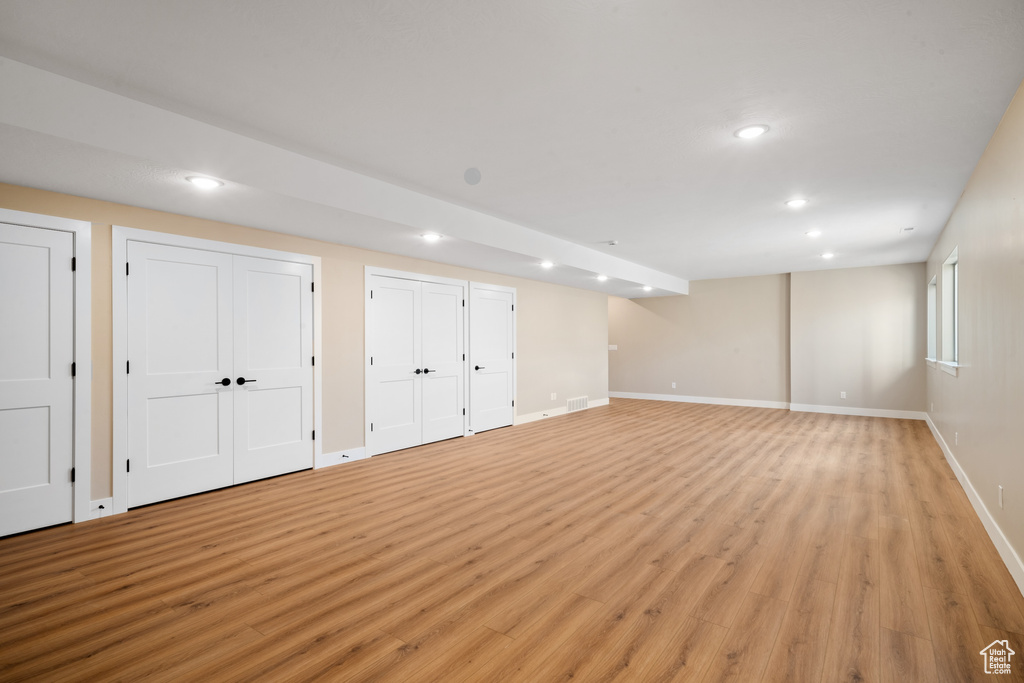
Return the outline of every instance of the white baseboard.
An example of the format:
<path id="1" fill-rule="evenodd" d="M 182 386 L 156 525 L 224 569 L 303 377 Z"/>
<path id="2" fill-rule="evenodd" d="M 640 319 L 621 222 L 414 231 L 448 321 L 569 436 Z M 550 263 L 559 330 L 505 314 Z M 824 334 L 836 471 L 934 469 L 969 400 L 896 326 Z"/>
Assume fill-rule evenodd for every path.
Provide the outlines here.
<path id="1" fill-rule="evenodd" d="M 352 462 L 370 457 L 366 453 L 365 447 L 359 447 L 342 451 L 321 454 L 315 465 L 315 469 L 346 463 Z"/>
<path id="2" fill-rule="evenodd" d="M 939 445 L 946 459 L 968 497 L 976 513 L 982 522 L 999 554 L 1022 594 L 1024 596 L 1024 562 L 1014 549 L 989 511 L 929 415 L 926 414 L 925 420 L 934 437 Z"/>
<path id="3" fill-rule="evenodd" d="M 790 404 L 790 410 L 797 412 L 810 412 L 830 414 L 888 418 L 922 420 L 926 420 L 926 413 L 922 411 L 914 411 L 879 409 L 853 407 L 801 404 Z"/>
<path id="4" fill-rule="evenodd" d="M 709 397 L 686 396 L 671 394 L 656 394 L 612 391 L 608 394 L 615 398 L 665 401 L 704 404 L 783 409 L 788 409 L 791 405 L 787 402 Z"/>
<path id="5" fill-rule="evenodd" d="M 113 498 L 103 498 L 105 499 L 92 500 L 90 504 L 90 519 L 96 519 L 108 516 L 113 513 Z"/>
<path id="6" fill-rule="evenodd" d="M 516 415 L 514 419 L 514 425 L 519 425 L 560 415 L 567 414 L 567 406 L 561 406 L 552 409 L 521 415 Z M 609 398 L 597 399 L 588 402 L 588 409 L 609 404 Z"/>

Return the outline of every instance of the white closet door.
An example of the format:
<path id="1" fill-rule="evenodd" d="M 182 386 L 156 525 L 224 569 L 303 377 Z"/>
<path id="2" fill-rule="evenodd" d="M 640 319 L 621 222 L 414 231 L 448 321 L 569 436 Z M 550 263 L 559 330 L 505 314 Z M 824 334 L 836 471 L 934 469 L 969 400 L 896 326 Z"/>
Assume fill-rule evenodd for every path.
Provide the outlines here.
<path id="1" fill-rule="evenodd" d="M 475 283 L 470 283 L 470 338 L 469 347 L 470 399 L 470 426 L 475 433 L 513 424 L 514 375 L 514 314 L 513 310 L 514 296 L 512 290 Z"/>
<path id="2" fill-rule="evenodd" d="M 422 287 L 422 360 L 424 372 L 422 376 L 422 442 L 426 443 L 464 435 L 464 367 L 464 286 L 423 282 Z"/>
<path id="3" fill-rule="evenodd" d="M 74 286 L 71 262 L 74 251 L 73 235 L 65 232 L 0 224 L 0 536 L 72 520 L 72 414 L 73 382 L 70 370 L 73 359 Z"/>
<path id="4" fill-rule="evenodd" d="M 234 256 L 234 358 L 235 404 L 234 437 L 235 459 L 234 482 L 239 483 L 313 467 L 313 417 L 312 266 L 274 260 Z"/>
<path id="5" fill-rule="evenodd" d="M 128 506 L 135 506 L 231 485 L 234 481 L 232 413 L 235 390 L 233 370 L 232 255 L 139 242 L 129 242 L 128 312 L 128 457 Z M 229 385 L 219 383 L 228 378 Z"/>
<path id="6" fill-rule="evenodd" d="M 422 416 L 420 382 L 423 366 L 421 362 L 421 287 L 419 282 L 375 275 L 370 278 L 371 297 L 367 303 L 367 344 L 370 355 L 366 381 L 366 408 L 369 425 L 366 448 L 369 456 L 422 444 Z"/>

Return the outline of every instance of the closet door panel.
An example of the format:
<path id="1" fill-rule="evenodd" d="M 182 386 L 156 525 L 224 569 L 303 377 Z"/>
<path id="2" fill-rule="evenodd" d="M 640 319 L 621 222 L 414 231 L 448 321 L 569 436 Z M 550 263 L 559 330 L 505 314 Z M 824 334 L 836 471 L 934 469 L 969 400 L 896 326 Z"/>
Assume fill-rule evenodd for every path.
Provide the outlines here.
<path id="1" fill-rule="evenodd" d="M 268 259 L 234 256 L 234 360 L 235 406 L 234 410 L 235 484 L 308 468 L 313 466 L 313 376 L 312 343 L 313 329 L 312 266 Z"/>
<path id="2" fill-rule="evenodd" d="M 422 397 L 420 388 L 422 375 L 422 335 L 421 282 L 375 275 L 370 278 L 371 296 L 368 301 L 366 340 L 370 356 L 366 379 L 367 451 L 370 456 L 422 444 Z"/>
<path id="3" fill-rule="evenodd" d="M 232 256 L 213 252 L 141 242 L 128 242 L 128 332 L 128 506 L 137 506 L 233 484 L 233 385 L 222 386 L 221 379 L 233 377 L 232 282 Z"/>
<path id="4" fill-rule="evenodd" d="M 457 285 L 422 282 L 423 367 L 426 372 L 422 377 L 423 443 L 464 435 L 465 420 L 464 415 L 464 306 L 465 288 Z"/>

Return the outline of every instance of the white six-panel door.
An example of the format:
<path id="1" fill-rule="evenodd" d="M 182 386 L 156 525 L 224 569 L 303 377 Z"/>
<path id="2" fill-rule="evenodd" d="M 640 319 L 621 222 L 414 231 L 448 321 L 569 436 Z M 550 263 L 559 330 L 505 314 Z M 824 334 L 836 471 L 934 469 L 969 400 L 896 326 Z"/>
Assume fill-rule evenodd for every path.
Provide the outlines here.
<path id="1" fill-rule="evenodd" d="M 380 275 L 370 275 L 367 280 L 369 292 L 366 315 L 368 360 L 366 381 L 367 453 L 373 455 L 463 435 L 465 431 L 465 372 L 464 309 L 465 287 L 457 284 L 424 281 Z"/>
<path id="2" fill-rule="evenodd" d="M 0 223 L 0 536 L 72 520 L 73 498 L 71 478 L 73 427 L 73 385 L 71 366 L 74 359 L 74 284 L 71 266 L 75 242 L 71 233 Z"/>
<path id="3" fill-rule="evenodd" d="M 475 433 L 513 424 L 515 380 L 514 363 L 515 344 L 514 289 L 475 283 L 470 283 L 470 331 L 469 352 L 470 404 L 469 412 L 470 426 Z"/>
<path id="4" fill-rule="evenodd" d="M 127 334 L 127 393 L 128 507 L 136 506 L 311 467 L 313 463 L 312 265 L 128 240 Z"/>
<path id="5" fill-rule="evenodd" d="M 128 257 L 131 268 L 128 291 L 128 507 L 136 506 L 230 485 L 234 482 L 234 449 L 231 425 L 235 398 L 233 360 L 233 257 L 229 254 L 140 242 L 128 242 Z"/>

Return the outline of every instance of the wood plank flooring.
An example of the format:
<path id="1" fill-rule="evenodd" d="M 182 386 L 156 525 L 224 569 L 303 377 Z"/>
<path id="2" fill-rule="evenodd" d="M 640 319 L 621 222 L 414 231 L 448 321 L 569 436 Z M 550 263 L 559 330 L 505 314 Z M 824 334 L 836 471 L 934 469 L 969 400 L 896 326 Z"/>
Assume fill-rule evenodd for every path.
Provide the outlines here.
<path id="1" fill-rule="evenodd" d="M 1024 652 L 1024 601 L 923 422 L 705 405 L 615 400 L 608 406 L 321 470 L 305 472 L 143 508 L 118 516 L 0 539 L 0 681 L 509 681 L 717 681 L 914 682 L 987 680 L 979 651 L 998 636 Z M 1022 681 L 1021 653 L 1010 678 Z"/>

